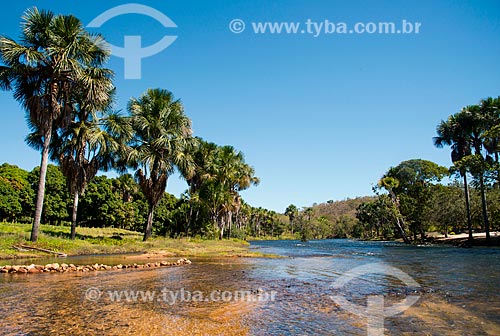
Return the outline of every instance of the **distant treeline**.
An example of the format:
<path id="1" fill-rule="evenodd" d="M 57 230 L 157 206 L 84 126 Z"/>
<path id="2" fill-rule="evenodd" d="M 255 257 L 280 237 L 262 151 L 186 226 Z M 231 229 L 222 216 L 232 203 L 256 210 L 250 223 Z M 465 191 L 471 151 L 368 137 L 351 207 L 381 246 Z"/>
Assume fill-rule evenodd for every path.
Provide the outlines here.
<path id="1" fill-rule="evenodd" d="M 293 204 L 286 210 L 294 224 L 298 236 L 307 239 L 341 238 L 380 239 L 388 240 L 402 237 L 397 226 L 398 218 L 409 241 L 419 241 L 426 240 L 426 232 L 439 232 L 446 235 L 469 232 L 463 182 L 453 179 L 445 183 L 438 183 L 428 180 L 417 182 L 422 176 L 420 171 L 424 166 L 438 168 L 444 178 L 448 175 L 448 170 L 431 162 L 423 160 L 408 160 L 390 170 L 375 189 L 377 195 L 370 197 L 362 197 L 340 201 L 331 201 L 298 210 Z M 486 189 L 486 206 L 491 231 L 500 231 L 500 189 L 490 184 Z M 471 217 L 471 229 L 475 232 L 484 232 L 481 195 L 480 187 L 475 183 L 471 183 L 469 190 Z M 394 204 L 390 193 L 384 192 L 382 181 L 395 183 L 395 178 L 386 180 L 386 176 L 399 175 L 397 186 L 392 189 L 396 198 Z M 405 181 L 403 176 L 416 178 Z"/>
<path id="2" fill-rule="evenodd" d="M 433 162 L 419 159 L 408 160 L 388 169 L 373 189 L 377 196 L 359 203 L 360 199 L 341 202 L 331 202 L 298 211 L 294 205 L 289 206 L 287 212 L 291 222 L 296 222 L 297 227 L 306 227 L 302 231 L 305 237 L 321 238 L 332 235 L 338 237 L 356 237 L 370 239 L 382 239 L 401 238 L 407 243 L 426 240 L 426 233 L 430 231 L 439 231 L 445 234 L 469 232 L 469 242 L 473 241 L 473 232 L 486 232 L 486 241 L 490 242 L 490 230 L 500 230 L 500 98 L 485 98 L 476 105 L 467 106 L 439 123 L 436 129 L 437 136 L 433 138 L 434 144 L 438 148 L 450 146 L 453 166 L 449 168 L 440 166 Z M 337 211 L 341 207 L 345 211 Z"/>

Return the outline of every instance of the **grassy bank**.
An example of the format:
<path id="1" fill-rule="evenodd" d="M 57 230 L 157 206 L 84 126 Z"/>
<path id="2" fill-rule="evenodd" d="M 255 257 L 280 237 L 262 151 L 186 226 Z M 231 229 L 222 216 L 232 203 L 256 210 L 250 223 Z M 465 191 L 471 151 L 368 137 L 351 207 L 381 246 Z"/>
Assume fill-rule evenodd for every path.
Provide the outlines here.
<path id="1" fill-rule="evenodd" d="M 21 258 L 43 256 L 47 256 L 47 253 L 35 251 L 20 251 L 12 247 L 21 244 L 63 253 L 70 255 L 99 254 L 109 254 L 139 252 L 143 253 L 160 254 L 164 256 L 180 257 L 267 257 L 268 255 L 248 251 L 249 243 L 241 240 L 207 240 L 192 238 L 175 239 L 159 237 L 153 238 L 146 242 L 142 242 L 142 234 L 138 232 L 111 228 L 77 228 L 77 236 L 74 241 L 70 240 L 70 228 L 65 226 L 42 225 L 40 229 L 40 235 L 36 244 L 29 241 L 31 225 L 10 223 L 0 223 L 0 259 Z"/>

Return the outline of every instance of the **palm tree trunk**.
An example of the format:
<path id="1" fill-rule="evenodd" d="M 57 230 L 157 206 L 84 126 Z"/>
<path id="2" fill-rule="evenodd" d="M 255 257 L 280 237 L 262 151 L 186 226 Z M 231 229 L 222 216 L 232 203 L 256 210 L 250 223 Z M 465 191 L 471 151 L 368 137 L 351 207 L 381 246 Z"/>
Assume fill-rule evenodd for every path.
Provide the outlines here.
<path id="1" fill-rule="evenodd" d="M 497 170 L 497 182 L 496 184 L 497 188 L 500 188 L 500 170 Z M 498 152 L 495 152 L 494 155 L 495 161 L 498 166 L 499 160 L 499 156 Z"/>
<path id="2" fill-rule="evenodd" d="M 484 228 L 486 235 L 486 243 L 489 244 L 491 239 L 490 234 L 489 221 L 487 212 L 486 195 L 485 193 L 484 178 L 482 174 L 480 176 L 480 190 L 481 194 L 482 212 L 484 227 Z"/>
<path id="3" fill-rule="evenodd" d="M 50 125 L 44 135 L 44 140 L 41 158 L 40 175 L 37 194 L 35 208 L 35 214 L 30 239 L 32 242 L 36 242 L 38 238 L 40 224 L 43 207 L 45 190 L 46 177 L 47 169 L 49 158 L 49 147 L 51 140 L 52 131 L 52 127 Z"/>
<path id="4" fill-rule="evenodd" d="M 422 223 L 420 221 L 419 224 L 419 228 L 421 237 L 421 241 L 424 242 L 426 239 L 426 234 Z"/>
<path id="5" fill-rule="evenodd" d="M 396 229 L 397 229 L 405 244 L 411 244 L 410 240 L 407 236 L 404 229 L 404 220 L 397 215 L 401 215 L 399 208 L 399 203 L 396 194 L 391 190 L 390 189 L 389 193 L 391 197 L 391 200 L 396 211 L 397 211 L 396 218 Z"/>
<path id="6" fill-rule="evenodd" d="M 191 226 L 193 214 L 193 205 L 191 201 L 189 202 L 190 208 L 190 209 L 188 217 L 187 224 L 185 228 L 185 232 L 186 236 L 188 235 L 189 227 Z"/>
<path id="7" fill-rule="evenodd" d="M 220 231 L 219 240 L 222 240 L 223 239 L 224 231 L 224 226 L 225 226 L 223 217 L 225 216 L 221 216 L 219 224 Z"/>
<path id="8" fill-rule="evenodd" d="M 232 222 L 232 211 L 228 211 L 227 216 L 228 235 L 228 239 L 230 239 L 231 235 L 231 228 L 233 223 Z"/>
<path id="9" fill-rule="evenodd" d="M 151 237 L 152 233 L 152 229 L 154 210 L 155 206 L 154 205 L 150 205 L 148 215 L 145 231 L 143 239 L 143 241 L 145 241 Z"/>
<path id="10" fill-rule="evenodd" d="M 397 218 L 396 223 L 397 229 L 399 232 L 405 244 L 411 244 L 411 242 L 408 238 L 404 230 L 404 223 L 403 219 Z"/>
<path id="11" fill-rule="evenodd" d="M 466 206 L 467 222 L 469 236 L 468 239 L 469 243 L 472 243 L 473 239 L 472 226 L 471 216 L 470 201 L 470 197 L 466 172 L 463 174 L 464 182 L 464 189 Z"/>
<path id="12" fill-rule="evenodd" d="M 71 234 L 71 240 L 75 240 L 76 235 L 77 215 L 78 206 L 79 200 L 79 193 L 77 190 L 74 195 L 74 199 L 72 215 Z"/>

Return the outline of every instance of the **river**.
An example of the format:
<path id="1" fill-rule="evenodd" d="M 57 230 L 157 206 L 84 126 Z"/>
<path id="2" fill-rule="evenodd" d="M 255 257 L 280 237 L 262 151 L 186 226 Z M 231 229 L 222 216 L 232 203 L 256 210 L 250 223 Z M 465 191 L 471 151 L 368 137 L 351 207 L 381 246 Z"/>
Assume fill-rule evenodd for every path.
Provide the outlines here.
<path id="1" fill-rule="evenodd" d="M 23 275 L 0 274 L 0 334 L 5 335 L 367 335 L 367 325 L 382 325 L 384 335 L 500 335 L 500 248 L 479 248 L 467 249 L 444 246 L 407 246 L 392 242 L 366 242 L 350 240 L 321 240 L 308 242 L 290 241 L 252 241 L 251 248 L 262 252 L 282 255 L 279 259 L 239 258 L 213 259 L 191 259 L 194 264 L 178 267 L 81 273 L 64 273 Z M 69 259 L 63 262 L 78 264 L 105 263 L 110 265 L 127 262 L 127 256 L 94 256 Z M 398 310 L 396 315 L 389 310 L 405 300 L 413 298 L 417 301 Z M 369 304 L 378 309 L 381 303 L 387 310 L 365 310 Z M 238 293 L 247 293 L 241 299 Z"/>

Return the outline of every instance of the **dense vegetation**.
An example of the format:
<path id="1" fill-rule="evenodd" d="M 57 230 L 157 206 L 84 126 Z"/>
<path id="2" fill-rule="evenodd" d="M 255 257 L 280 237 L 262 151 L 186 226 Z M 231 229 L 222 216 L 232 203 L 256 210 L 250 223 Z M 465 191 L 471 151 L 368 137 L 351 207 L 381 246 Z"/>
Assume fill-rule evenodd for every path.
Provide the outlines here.
<path id="1" fill-rule="evenodd" d="M 71 213 L 71 238 L 76 239 L 76 225 L 111 226 L 138 228 L 144 224 L 144 240 L 150 238 L 153 232 L 174 235 L 181 234 L 199 234 L 222 237 L 241 234 L 242 227 L 251 222 L 256 234 L 263 234 L 268 225 L 274 234 L 275 225 L 266 224 L 270 212 L 252 210 L 241 198 L 239 192 L 259 182 L 252 167 L 245 162 L 243 154 L 230 146 L 220 146 L 192 136 L 191 120 L 185 114 L 183 104 L 169 91 L 162 89 L 149 89 L 138 98 L 132 98 L 127 106 L 128 116 L 113 112 L 113 72 L 104 67 L 109 54 L 102 36 L 89 34 L 78 19 L 73 16 L 55 15 L 51 12 L 32 8 L 22 18 L 22 35 L 19 42 L 0 36 L 0 88 L 13 91 L 14 98 L 20 102 L 26 113 L 26 118 L 31 131 L 27 138 L 27 144 L 41 151 L 41 166 L 29 173 L 8 165 L 3 166 L 1 219 L 33 222 L 31 240 L 36 242 L 41 221 L 65 223 Z M 188 182 L 189 188 L 181 201 L 165 194 L 168 179 L 177 169 Z M 134 178 L 125 174 L 118 179 L 94 178 L 98 172 L 114 169 L 121 173 L 134 171 Z M 58 163 L 59 168 L 49 165 L 49 160 Z"/>
<path id="2" fill-rule="evenodd" d="M 78 19 L 72 16 L 57 15 L 34 8 L 26 12 L 22 20 L 22 35 L 19 42 L 0 36 L 0 89 L 11 90 L 25 111 L 30 133 L 27 137 L 27 144 L 41 152 L 41 165 L 29 172 L 7 163 L 0 166 L 0 220 L 32 224 L 31 241 L 37 241 L 40 223 L 67 224 L 71 226 L 71 240 L 78 236 L 76 226 L 107 227 L 143 231 L 143 240 L 149 239 L 153 234 L 169 236 L 201 236 L 209 238 L 284 237 L 316 238 L 353 237 L 372 239 L 402 238 L 406 243 L 425 240 L 427 231 L 456 232 L 468 231 L 470 241 L 474 230 L 484 230 L 489 242 L 491 229 L 498 229 L 500 225 L 500 176 L 499 163 L 500 141 L 500 98 L 486 98 L 477 105 L 467 106 L 438 125 L 434 143 L 436 147 L 450 146 L 453 165 L 450 169 L 422 159 L 408 160 L 388 169 L 374 189 L 375 196 L 324 204 L 302 209 L 290 204 L 283 215 L 261 208 L 253 208 L 242 199 L 239 192 L 259 183 L 254 170 L 244 159 L 244 155 L 231 146 L 220 146 L 192 135 L 191 121 L 185 113 L 182 102 L 166 89 L 150 89 L 128 103 L 126 115 L 114 112 L 114 98 L 113 72 L 104 67 L 110 53 L 101 36 L 88 34 Z M 187 182 L 187 189 L 180 199 L 165 192 L 169 178 L 177 170 Z M 114 170 L 121 175 L 116 178 L 97 176 L 98 172 Z"/>
<path id="3" fill-rule="evenodd" d="M 227 224 L 227 230 L 223 237 L 245 238 L 249 236 L 278 236 L 286 230 L 285 221 L 278 213 L 260 208 L 253 208 L 239 198 L 237 210 L 232 210 L 231 203 L 215 200 L 214 197 L 224 197 L 225 191 L 210 178 L 205 186 L 200 186 L 201 192 L 196 193 L 188 191 L 180 199 L 165 192 L 155 207 L 155 214 L 152 225 L 152 230 L 155 235 L 175 237 L 184 236 L 200 236 L 208 238 L 218 238 L 222 234 L 217 223 L 218 219 L 214 217 L 214 206 L 217 210 L 215 216 L 227 216 L 224 207 L 231 211 L 231 225 Z M 115 178 L 96 176 L 88 185 L 85 192 L 80 199 L 77 220 L 79 226 L 87 227 L 124 229 L 134 231 L 143 231 L 149 212 L 148 201 L 144 194 L 140 185 L 132 175 L 124 174 Z M 34 168 L 30 173 L 16 166 L 5 163 L 0 166 L 0 220 L 10 222 L 31 223 L 33 219 L 35 192 L 39 178 L 39 167 Z M 70 225 L 73 200 L 66 186 L 66 179 L 59 166 L 48 164 L 45 200 L 41 219 L 43 223 L 55 225 Z M 217 194 L 211 194 L 210 188 L 221 188 Z M 212 144 L 213 148 L 223 151 L 224 147 L 218 147 Z M 226 192 L 231 195 L 229 188 Z"/>

